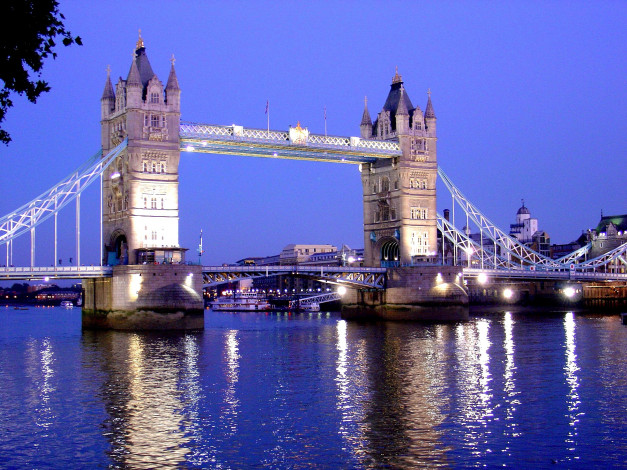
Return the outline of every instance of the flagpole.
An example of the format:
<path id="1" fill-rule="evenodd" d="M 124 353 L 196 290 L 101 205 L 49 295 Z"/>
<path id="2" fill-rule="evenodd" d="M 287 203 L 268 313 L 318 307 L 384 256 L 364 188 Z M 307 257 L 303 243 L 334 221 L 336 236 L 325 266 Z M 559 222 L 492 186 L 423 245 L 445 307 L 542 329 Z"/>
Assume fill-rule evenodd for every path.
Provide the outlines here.
<path id="1" fill-rule="evenodd" d="M 325 133 L 325 137 L 327 137 L 327 120 L 326 105 L 324 108 L 324 115 Z"/>
<path id="2" fill-rule="evenodd" d="M 269 136 L 270 125 L 269 122 L 269 101 L 268 99 L 266 105 L 267 123 L 267 128 L 268 138 Z"/>

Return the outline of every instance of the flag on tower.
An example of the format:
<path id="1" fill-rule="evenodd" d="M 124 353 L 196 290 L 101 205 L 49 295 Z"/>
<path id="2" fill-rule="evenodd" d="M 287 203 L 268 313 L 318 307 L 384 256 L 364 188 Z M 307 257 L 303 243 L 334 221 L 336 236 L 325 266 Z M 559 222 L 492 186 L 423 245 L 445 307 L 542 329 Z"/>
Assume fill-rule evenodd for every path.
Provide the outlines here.
<path id="1" fill-rule="evenodd" d="M 269 100 L 267 100 L 265 110 L 265 114 L 268 114 L 269 108 Z"/>

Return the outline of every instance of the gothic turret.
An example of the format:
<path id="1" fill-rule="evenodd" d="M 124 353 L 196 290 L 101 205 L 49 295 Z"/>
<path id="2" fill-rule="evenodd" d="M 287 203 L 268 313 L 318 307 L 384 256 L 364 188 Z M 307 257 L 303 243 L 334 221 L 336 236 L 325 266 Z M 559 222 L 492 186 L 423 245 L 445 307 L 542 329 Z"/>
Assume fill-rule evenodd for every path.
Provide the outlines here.
<path id="1" fill-rule="evenodd" d="M 107 117 L 110 113 L 114 111 L 115 107 L 115 95 L 112 84 L 110 78 L 110 69 L 108 66 L 107 71 L 107 77 L 102 97 L 101 98 L 101 118 L 103 119 Z"/>
<path id="2" fill-rule="evenodd" d="M 372 121 L 369 112 L 367 104 L 367 97 L 365 97 L 364 102 L 364 110 L 360 126 L 361 138 L 367 139 L 372 137 L 373 130 L 372 125 Z"/>
<path id="3" fill-rule="evenodd" d="M 131 64 L 131 66 L 126 82 L 126 103 L 127 107 L 132 108 L 139 107 L 142 100 L 142 85 L 138 68 L 136 60 L 134 59 Z"/>
<path id="4" fill-rule="evenodd" d="M 405 93 L 403 85 L 401 81 L 400 97 L 396 112 L 396 129 L 397 135 L 404 135 L 408 133 L 409 129 L 409 113 L 405 101 Z"/>
<path id="5" fill-rule="evenodd" d="M 180 90 L 178 81 L 174 65 L 175 62 L 174 55 L 172 55 L 171 62 L 171 67 L 168 79 L 165 90 L 166 98 L 166 102 L 168 106 L 178 110 L 180 107 Z"/>
<path id="6" fill-rule="evenodd" d="M 431 100 L 431 92 L 429 89 L 428 94 L 428 100 L 425 112 L 425 122 L 427 130 L 430 134 L 435 135 L 436 129 L 436 118 Z"/>

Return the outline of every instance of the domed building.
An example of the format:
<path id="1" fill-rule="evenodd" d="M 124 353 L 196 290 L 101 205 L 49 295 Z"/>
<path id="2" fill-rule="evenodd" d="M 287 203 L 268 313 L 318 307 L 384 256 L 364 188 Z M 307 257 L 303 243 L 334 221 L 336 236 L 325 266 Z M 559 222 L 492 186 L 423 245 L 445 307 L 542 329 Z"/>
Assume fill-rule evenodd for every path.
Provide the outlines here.
<path id="1" fill-rule="evenodd" d="M 530 211 L 525 205 L 524 200 L 522 200 L 522 205 L 518 210 L 516 216 L 516 223 L 510 225 L 510 236 L 514 237 L 521 243 L 528 246 L 543 255 L 550 256 L 550 238 L 546 232 L 538 230 L 538 219 L 531 217 Z"/>

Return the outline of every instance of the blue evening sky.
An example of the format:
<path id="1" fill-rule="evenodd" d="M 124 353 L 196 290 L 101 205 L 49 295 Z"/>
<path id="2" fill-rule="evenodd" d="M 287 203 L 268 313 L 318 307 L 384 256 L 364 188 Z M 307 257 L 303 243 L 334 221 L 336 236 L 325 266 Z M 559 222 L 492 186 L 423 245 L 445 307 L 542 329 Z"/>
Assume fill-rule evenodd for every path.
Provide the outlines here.
<path id="1" fill-rule="evenodd" d="M 438 162 L 458 186 L 493 222 L 508 232 L 522 199 L 555 244 L 569 242 L 597 223 L 602 210 L 607 215 L 627 213 L 627 1 L 387 2 L 177 2 L 155 1 L 60 1 L 60 8 L 72 33 L 83 37 L 84 47 L 58 48 L 58 58 L 47 62 L 42 76 L 53 88 L 34 105 L 17 96 L 4 124 L 14 140 L 8 147 L 0 146 L 1 215 L 8 213 L 51 187 L 97 151 L 100 144 L 100 100 L 109 63 L 113 81 L 127 76 L 140 27 L 153 69 L 165 84 L 173 53 L 182 94 L 182 120 L 266 128 L 265 103 L 270 100 L 270 128 L 285 130 L 299 122 L 313 133 L 324 133 L 323 108 L 327 108 L 328 134 L 358 136 L 365 95 L 373 118 L 382 107 L 397 65 L 413 104 L 424 110 L 430 88 L 438 126 Z M 203 264 L 217 264 L 245 257 L 276 254 L 288 243 L 327 243 L 363 247 L 363 218 L 361 184 L 357 166 L 350 165 L 183 153 L 180 166 L 180 244 L 194 251 L 201 228 L 205 234 Z M 98 192 L 96 186 L 81 200 L 81 255 L 83 263 L 98 263 Z M 60 218 L 59 258 L 75 256 L 75 220 L 72 208 Z M 37 265 L 52 264 L 50 225 L 37 231 Z M 14 248 L 27 265 L 28 236 Z M 450 207 L 450 198 L 440 184 L 438 207 Z"/>

